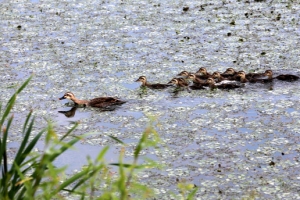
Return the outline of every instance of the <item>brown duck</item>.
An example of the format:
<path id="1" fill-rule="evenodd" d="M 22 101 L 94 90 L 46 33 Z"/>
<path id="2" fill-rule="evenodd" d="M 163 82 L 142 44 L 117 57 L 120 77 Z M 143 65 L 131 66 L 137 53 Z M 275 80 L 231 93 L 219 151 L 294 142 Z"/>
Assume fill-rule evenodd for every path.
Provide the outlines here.
<path id="1" fill-rule="evenodd" d="M 272 70 L 266 70 L 266 73 L 265 71 L 266 77 L 267 75 L 269 79 L 273 79 L 271 78 L 275 79 L 274 78 L 282 81 L 288 81 L 293 82 L 291 81 L 296 81 L 300 78 L 298 76 L 290 74 L 282 74 L 277 76 L 273 78 L 273 76 Z M 268 71 L 268 74 L 266 74 L 267 73 Z"/>
<path id="2" fill-rule="evenodd" d="M 198 84 L 200 85 L 191 85 L 190 87 L 188 82 L 187 82 L 182 78 L 174 78 L 168 83 L 174 85 L 178 88 L 176 89 L 187 89 L 189 92 L 192 88 L 192 90 L 195 90 L 206 89 L 202 86 L 204 85 Z"/>
<path id="3" fill-rule="evenodd" d="M 74 102 L 76 106 L 77 105 L 82 105 L 85 107 L 89 106 L 94 107 L 103 108 L 111 106 L 120 105 L 126 103 L 126 101 L 123 101 L 113 97 L 100 97 L 89 100 L 83 100 L 77 99 L 73 93 L 71 92 L 67 92 L 58 100 L 68 99 Z"/>
<path id="4" fill-rule="evenodd" d="M 192 80 L 193 81 L 193 85 L 196 86 L 207 86 L 206 80 L 201 79 L 196 76 L 197 75 L 192 73 L 190 74 L 189 74 L 188 78 Z"/>
<path id="5" fill-rule="evenodd" d="M 190 72 L 187 71 L 183 71 L 178 74 L 177 75 L 177 76 L 181 76 L 185 78 L 187 78 L 190 73 Z"/>
<path id="6" fill-rule="evenodd" d="M 246 73 L 243 71 L 238 72 L 238 75 L 236 75 L 240 78 L 240 82 L 243 83 L 249 82 L 252 83 L 267 83 L 272 82 L 273 78 L 272 77 L 272 71 L 270 70 L 266 70 L 264 74 L 264 76 L 266 76 L 269 78 L 265 79 L 249 78 L 246 77 Z"/>
<path id="7" fill-rule="evenodd" d="M 215 72 L 212 74 L 212 78 L 214 78 L 216 83 L 223 82 L 221 81 L 227 80 L 231 80 L 228 78 L 226 78 L 222 76 L 220 72 Z"/>
<path id="8" fill-rule="evenodd" d="M 201 77 L 199 78 L 206 79 L 211 77 L 213 76 L 209 73 L 208 73 L 206 68 L 205 67 L 201 67 L 196 73 L 197 74 L 201 74 L 197 76 Z"/>
<path id="9" fill-rule="evenodd" d="M 226 84 L 224 84 L 216 85 L 216 84 L 213 78 L 208 78 L 207 81 L 207 85 L 208 83 L 209 87 L 211 90 L 219 88 L 217 89 L 225 89 L 227 90 L 234 89 L 242 87 L 242 86 L 235 84 L 230 83 Z"/>
<path id="10" fill-rule="evenodd" d="M 222 73 L 221 76 L 228 79 L 229 80 L 235 80 L 236 78 L 236 76 L 238 73 L 235 69 L 230 67 L 231 68 L 227 68 L 225 71 L 225 72 Z"/>
<path id="11" fill-rule="evenodd" d="M 170 86 L 171 85 L 166 84 L 154 83 L 156 84 L 151 84 L 147 82 L 146 76 L 141 76 L 134 82 L 142 82 L 142 86 L 147 87 L 153 89 L 164 89 Z"/>
<path id="12" fill-rule="evenodd" d="M 173 85 L 174 85 L 178 87 L 187 87 L 189 84 L 185 79 L 181 78 L 173 78 L 172 80 L 167 83 Z"/>

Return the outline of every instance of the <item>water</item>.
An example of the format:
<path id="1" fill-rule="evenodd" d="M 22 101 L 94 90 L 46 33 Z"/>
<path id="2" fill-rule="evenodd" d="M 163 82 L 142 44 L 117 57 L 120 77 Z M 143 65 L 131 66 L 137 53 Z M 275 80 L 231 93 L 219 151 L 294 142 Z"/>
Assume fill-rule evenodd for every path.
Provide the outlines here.
<path id="1" fill-rule="evenodd" d="M 197 2 L 193 1 L 133 1 L 124 2 L 112 1 L 69 2 L 26 1 L 17 3 L 1 2 L 1 51 L 0 67 L 1 92 L 0 101 L 5 103 L 21 83 L 33 73 L 35 77 L 20 95 L 14 109 L 15 119 L 10 141 L 17 145 L 22 138 L 20 130 L 30 109 L 36 117 L 35 129 L 39 130 L 47 125 L 45 118 L 53 121 L 58 135 L 66 132 L 73 122 L 80 121 L 80 125 L 74 134 L 94 133 L 76 146 L 78 150 L 68 152 L 55 162 L 58 166 L 69 165 L 69 172 L 80 169 L 87 155 L 95 157 L 104 146 L 110 145 L 111 150 L 107 156 L 108 161 L 113 161 L 119 156 L 118 146 L 107 135 L 112 135 L 134 147 L 149 121 L 147 115 L 155 115 L 157 119 L 157 129 L 162 141 L 160 151 L 145 150 L 146 155 L 165 165 L 164 170 L 150 170 L 144 172 L 149 178 L 140 177 L 141 181 L 156 189 L 159 197 L 169 199 L 169 194 L 163 191 L 176 191 L 176 179 L 194 183 L 199 187 L 197 197 L 207 199 L 226 199 L 248 197 L 254 191 L 261 199 L 278 198 L 300 198 L 298 192 L 299 184 L 299 152 L 300 111 L 298 82 L 290 83 L 275 81 L 272 85 L 248 84 L 243 88 L 232 91 L 183 91 L 174 96 L 172 88 L 158 91 L 148 90 L 142 94 L 138 83 L 133 82 L 140 76 L 145 75 L 151 83 L 167 83 L 180 72 L 184 70 L 194 72 L 204 65 L 209 72 L 224 71 L 231 66 L 238 70 L 262 72 L 271 68 L 275 74 L 288 73 L 299 75 L 299 4 L 291 2 L 218 1 Z M 116 96 L 128 102 L 112 112 L 102 112 L 94 108 L 79 108 L 69 118 L 57 111 L 67 111 L 72 108 L 57 99 L 68 91 L 72 91 L 78 98 L 89 99 L 99 96 Z M 133 158 L 129 152 L 126 158 L 129 162 Z M 80 161 L 74 163 L 75 157 L 80 157 Z M 275 161 L 275 166 L 269 166 L 271 161 Z M 37 148 L 43 149 L 42 141 Z M 182 11 L 188 5 L 189 11 Z"/>

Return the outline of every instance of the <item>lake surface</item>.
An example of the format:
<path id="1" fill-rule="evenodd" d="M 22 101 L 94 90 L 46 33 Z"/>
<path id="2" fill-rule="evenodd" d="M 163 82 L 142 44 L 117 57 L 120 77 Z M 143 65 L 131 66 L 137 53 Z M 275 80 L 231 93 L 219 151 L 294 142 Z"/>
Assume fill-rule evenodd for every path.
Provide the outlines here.
<path id="1" fill-rule="evenodd" d="M 120 146 L 107 135 L 113 135 L 128 144 L 126 151 L 126 159 L 130 161 L 136 144 L 149 121 L 148 116 L 156 116 L 155 128 L 159 134 L 162 141 L 159 149 L 148 149 L 142 153 L 165 166 L 162 170 L 141 171 L 139 179 L 154 189 L 160 199 L 170 199 L 170 192 L 178 193 L 177 180 L 191 182 L 199 187 L 196 195 L 197 199 L 239 199 L 253 195 L 260 199 L 300 199 L 299 189 L 300 185 L 300 102 L 299 81 L 291 82 L 275 81 L 271 84 L 247 84 L 242 88 L 231 91 L 215 90 L 183 91 L 174 96 L 173 88 L 157 91 L 152 90 L 142 91 L 139 83 L 133 82 L 141 75 L 147 76 L 149 82 L 166 83 L 183 70 L 195 72 L 201 67 L 206 67 L 209 72 L 224 71 L 229 67 L 248 72 L 263 72 L 267 69 L 272 69 L 275 75 L 288 73 L 300 75 L 299 47 L 300 35 L 299 13 L 300 7 L 296 1 L 260 1 L 256 0 L 226 1 L 155 1 L 75 1 L 69 0 L 57 2 L 38 0 L 13 3 L 2 0 L 0 8 L 1 12 L 0 55 L 1 92 L 0 101 L 5 104 L 18 86 L 34 73 L 33 79 L 28 86 L 18 97 L 17 103 L 13 111 L 15 117 L 9 144 L 11 148 L 16 148 L 22 137 L 21 131 L 25 116 L 32 109 L 36 118 L 34 134 L 47 125 L 47 119 L 53 122 L 58 135 L 62 135 L 72 126 L 72 122 L 81 121 L 74 134 L 94 133 L 79 144 L 74 152 L 69 152 L 56 161 L 58 166 L 70 165 L 70 172 L 84 165 L 86 155 L 96 156 L 101 149 L 107 145 L 111 147 L 107 158 L 108 162 L 117 162 Z M 116 96 L 128 102 L 114 111 L 102 112 L 93 108 L 78 108 L 74 116 L 69 118 L 58 112 L 71 110 L 66 101 L 57 101 L 66 91 L 72 91 L 79 99 L 89 99 L 101 96 Z M 37 148 L 43 149 L 43 140 Z"/>

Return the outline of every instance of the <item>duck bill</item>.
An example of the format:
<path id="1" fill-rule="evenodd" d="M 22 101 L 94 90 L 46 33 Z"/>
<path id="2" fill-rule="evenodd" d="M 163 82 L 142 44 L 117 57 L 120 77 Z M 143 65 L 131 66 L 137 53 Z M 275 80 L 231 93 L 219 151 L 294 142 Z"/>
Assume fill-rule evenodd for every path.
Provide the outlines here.
<path id="1" fill-rule="evenodd" d="M 60 100 L 66 99 L 64 96 L 60 98 L 58 99 Z"/>
<path id="2" fill-rule="evenodd" d="M 140 79 L 136 79 L 138 80 L 135 80 L 135 82 L 140 82 Z"/>

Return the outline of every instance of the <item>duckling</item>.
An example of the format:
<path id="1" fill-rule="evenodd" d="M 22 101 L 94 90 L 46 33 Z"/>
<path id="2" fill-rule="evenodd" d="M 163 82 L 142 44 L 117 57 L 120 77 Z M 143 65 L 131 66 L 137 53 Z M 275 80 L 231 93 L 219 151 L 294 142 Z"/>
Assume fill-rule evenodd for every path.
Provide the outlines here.
<path id="1" fill-rule="evenodd" d="M 185 79 L 181 78 L 174 78 L 169 82 L 167 83 L 169 84 L 176 85 L 178 87 L 182 87 L 183 88 L 188 86 L 189 84 Z"/>
<path id="2" fill-rule="evenodd" d="M 190 93 L 190 89 L 195 90 L 206 89 L 202 86 L 204 85 L 195 85 L 189 86 L 189 84 L 182 78 L 174 78 L 168 83 L 171 84 L 172 84 L 176 86 L 178 91 L 178 89 L 187 89 Z"/>
<path id="3" fill-rule="evenodd" d="M 282 81 L 288 81 L 292 82 L 293 81 L 297 81 L 299 78 L 300 77 L 292 74 L 281 74 L 275 77 L 275 78 Z M 266 72 L 267 74 L 267 71 L 269 72 L 268 73 L 266 76 L 268 76 L 270 80 L 273 76 L 273 74 L 272 70 L 267 70 L 266 70 L 265 74 Z"/>
<path id="4" fill-rule="evenodd" d="M 214 78 L 216 83 L 217 83 L 221 82 L 225 80 L 229 80 L 229 79 L 224 77 L 219 73 L 221 72 L 215 72 L 212 74 L 212 78 Z"/>
<path id="5" fill-rule="evenodd" d="M 126 101 L 123 101 L 113 97 L 100 97 L 89 100 L 83 100 L 77 99 L 73 93 L 71 92 L 67 92 L 58 100 L 68 99 L 74 102 L 76 106 L 77 105 L 82 105 L 85 107 L 89 106 L 94 107 L 103 108 L 111 106 L 120 105 L 126 103 Z"/>
<path id="6" fill-rule="evenodd" d="M 236 79 L 242 83 L 250 82 L 251 78 L 250 80 L 246 77 L 246 73 L 244 71 L 241 71 L 237 72 L 236 76 L 235 74 Z"/>
<path id="7" fill-rule="evenodd" d="M 240 82 L 243 83 L 249 82 L 252 83 L 265 83 L 272 82 L 273 79 L 271 74 L 271 77 L 270 75 L 270 71 L 268 69 L 264 74 L 265 76 L 269 76 L 268 77 L 267 79 L 263 79 L 249 78 L 249 80 L 246 76 L 246 73 L 243 71 L 238 72 L 238 75 L 236 76 L 240 77 Z M 272 74 L 272 70 L 271 72 Z"/>
<path id="8" fill-rule="evenodd" d="M 185 71 L 183 71 L 178 74 L 176 75 L 179 76 L 180 76 L 184 78 L 189 78 L 187 77 L 191 74 L 193 74 L 199 79 L 207 80 L 205 79 L 207 78 L 203 79 L 203 75 L 200 75 L 198 74 Z"/>
<path id="9" fill-rule="evenodd" d="M 183 71 L 178 74 L 177 75 L 177 76 L 181 76 L 185 78 L 187 78 L 190 73 L 190 72 L 187 71 Z"/>
<path id="10" fill-rule="evenodd" d="M 153 89 L 164 89 L 170 86 L 171 85 L 166 84 L 154 83 L 156 84 L 151 84 L 147 82 L 146 76 L 141 76 L 134 82 L 142 82 L 142 86 L 147 87 Z"/>
<path id="11" fill-rule="evenodd" d="M 267 75 L 265 75 L 265 74 L 267 70 L 263 73 L 250 73 L 246 74 L 246 78 L 249 79 L 254 79 L 261 78 Z"/>
<path id="12" fill-rule="evenodd" d="M 220 75 L 224 77 L 225 78 L 229 78 L 227 79 L 232 80 L 236 78 L 236 75 L 239 73 L 233 68 L 228 68 L 224 71 L 226 72 L 224 72 Z"/>
<path id="13" fill-rule="evenodd" d="M 203 80 L 197 77 L 196 74 L 190 73 L 188 76 L 188 78 L 192 80 L 195 87 L 196 86 L 201 85 L 201 86 L 206 85 L 207 85 L 205 80 Z"/>
<path id="14" fill-rule="evenodd" d="M 206 79 L 211 77 L 213 76 L 209 73 L 208 73 L 206 68 L 205 67 L 201 67 L 196 73 L 197 74 L 202 74 L 199 76 L 203 79 Z"/>
<path id="15" fill-rule="evenodd" d="M 212 78 L 208 78 L 207 81 L 206 81 L 209 86 L 210 89 L 212 90 L 217 88 L 220 89 L 228 89 L 226 90 L 232 89 L 239 88 L 242 86 L 235 84 L 224 84 L 216 85 L 214 79 Z"/>

